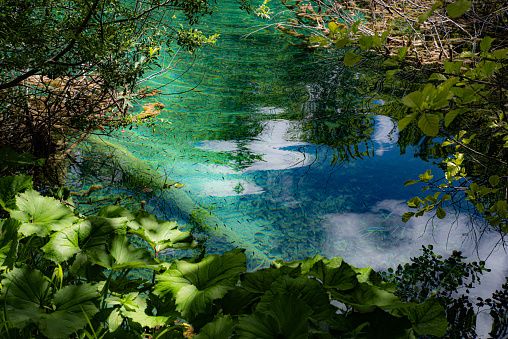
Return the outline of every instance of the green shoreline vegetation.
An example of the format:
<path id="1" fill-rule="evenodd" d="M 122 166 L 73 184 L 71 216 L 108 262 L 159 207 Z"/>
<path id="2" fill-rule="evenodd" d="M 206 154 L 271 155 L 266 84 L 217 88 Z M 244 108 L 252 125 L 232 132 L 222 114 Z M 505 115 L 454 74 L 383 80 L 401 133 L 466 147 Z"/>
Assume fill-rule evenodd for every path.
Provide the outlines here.
<path id="1" fill-rule="evenodd" d="M 89 142 L 102 150 L 143 189 L 160 190 L 203 229 L 223 224 L 161 174 L 142 163 L 131 154 L 92 134 L 95 130 L 104 133 L 133 122 L 127 116 L 132 101 L 148 96 L 138 89 L 147 70 L 166 72 L 158 63 L 176 42 L 186 53 L 215 42 L 218 36 L 206 36 L 191 26 L 215 12 L 214 1 L 112 0 L 5 0 L 0 3 L 0 92 L 0 271 L 2 275 L 0 301 L 0 337 L 11 338 L 339 338 L 475 338 L 477 307 L 486 307 L 493 318 L 491 337 L 500 338 L 508 329 L 506 313 L 508 283 L 490 299 L 472 301 L 464 293 L 480 282 L 481 274 L 488 270 L 483 262 L 467 262 L 459 251 L 446 258 L 436 255 L 430 245 L 409 263 L 384 272 L 355 267 L 338 258 L 315 257 L 291 262 L 273 261 L 270 267 L 247 273 L 246 251 L 257 251 L 254 247 L 210 255 L 189 230 L 183 231 L 176 222 L 161 220 L 140 208 L 135 211 L 117 205 L 105 206 L 91 216 L 80 213 L 68 188 L 56 186 L 64 154 L 88 137 Z M 403 221 L 430 213 L 444 219 L 448 209 L 464 205 L 485 219 L 485 230 L 497 230 L 501 237 L 508 231 L 507 174 L 508 120 L 506 114 L 506 42 L 498 36 L 506 33 L 505 3 L 459 0 L 451 2 L 421 2 L 421 7 L 383 7 L 379 1 L 283 3 L 293 16 L 277 26 L 293 42 L 302 40 L 307 48 L 339 48 L 346 66 L 361 66 L 363 60 L 375 61 L 385 70 L 381 81 L 409 81 L 422 85 L 399 101 L 379 108 L 392 110 L 401 130 L 413 129 L 425 136 L 443 138 L 436 146 L 443 153 L 445 177 L 438 180 L 428 171 L 405 185 L 424 182 L 431 195 L 410 199 Z M 268 18 L 271 13 L 266 1 L 256 10 L 244 0 L 238 6 Z M 168 252 L 180 256 L 169 263 L 162 260 Z M 148 277 L 132 276 L 134 271 L 143 270 Z M 176 15 L 184 17 L 185 26 L 173 20 Z M 485 23 L 483 31 L 475 30 L 477 23 Z M 234 241 L 234 231 L 224 230 Z M 141 240 L 146 246 L 133 246 Z"/>

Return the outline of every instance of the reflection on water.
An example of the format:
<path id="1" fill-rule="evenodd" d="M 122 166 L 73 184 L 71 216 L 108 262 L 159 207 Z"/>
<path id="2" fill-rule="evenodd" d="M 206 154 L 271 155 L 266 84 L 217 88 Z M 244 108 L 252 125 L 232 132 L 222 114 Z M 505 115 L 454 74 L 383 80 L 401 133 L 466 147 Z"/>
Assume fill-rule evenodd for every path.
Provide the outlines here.
<path id="1" fill-rule="evenodd" d="M 208 243 L 208 252 L 222 252 L 230 248 L 250 246 L 249 270 L 265 266 L 273 259 L 293 260 L 320 254 L 330 257 L 341 256 L 354 265 L 381 269 L 408 261 L 411 256 L 418 256 L 421 245 L 434 244 L 437 253 L 449 253 L 453 249 L 461 250 L 469 257 L 486 258 L 497 240 L 496 235 L 484 238 L 476 252 L 474 239 L 468 234 L 467 215 L 457 218 L 450 214 L 445 220 L 412 219 L 405 225 L 400 218 L 408 210 L 404 202 L 421 192 L 417 185 L 404 187 L 403 183 L 430 168 L 437 175 L 439 168 L 414 156 L 415 151 L 407 146 L 411 137 L 399 133 L 391 117 L 370 114 L 360 90 L 361 78 L 339 64 L 285 47 L 284 40 L 262 31 L 245 39 L 240 38 L 257 21 L 226 5 L 225 11 L 209 23 L 209 30 L 217 29 L 222 34 L 218 46 L 204 51 L 187 73 L 190 62 L 183 60 L 173 73 L 153 81 L 152 86 L 172 84 L 162 89 L 165 94 L 180 92 L 201 83 L 197 91 L 159 98 L 167 109 L 149 125 L 117 132 L 112 140 L 149 166 L 184 186 L 180 189 L 223 222 Z M 123 173 L 106 171 L 107 157 L 98 165 L 89 165 L 85 156 L 69 180 L 84 186 L 99 182 L 106 188 L 101 194 L 143 194 L 139 199 L 147 199 L 150 211 L 166 217 L 179 217 L 173 206 L 169 208 L 161 195 L 136 191 L 124 181 Z M 487 266 L 500 269 L 486 279 L 493 284 L 506 274 L 504 252 L 498 250 L 488 261 Z M 92 151 L 91 160 L 96 161 L 101 157 Z"/>

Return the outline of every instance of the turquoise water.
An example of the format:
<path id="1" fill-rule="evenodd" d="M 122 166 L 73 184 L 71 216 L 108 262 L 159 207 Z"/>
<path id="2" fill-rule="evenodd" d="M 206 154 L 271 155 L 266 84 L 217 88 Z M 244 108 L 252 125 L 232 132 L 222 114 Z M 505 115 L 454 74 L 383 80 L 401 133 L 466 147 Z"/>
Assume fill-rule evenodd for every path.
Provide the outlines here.
<path id="1" fill-rule="evenodd" d="M 384 268 L 408 261 L 411 256 L 417 256 L 421 245 L 434 244 L 438 252 L 449 252 L 453 249 L 462 249 L 468 257 L 486 256 L 494 238 L 484 241 L 485 246 L 476 252 L 466 216 L 449 215 L 445 220 L 412 219 L 405 225 L 400 218 L 408 209 L 404 202 L 421 192 L 417 185 L 404 187 L 403 183 L 428 169 L 438 176 L 442 172 L 438 167 L 418 157 L 420 146 L 402 147 L 396 123 L 389 116 L 375 115 L 362 89 L 362 79 L 369 77 L 368 71 L 344 68 L 333 54 L 313 55 L 290 46 L 270 29 L 244 36 L 267 23 L 227 5 L 201 28 L 206 32 L 222 34 L 216 46 L 206 48 L 195 56 L 182 52 L 174 58 L 175 67 L 164 75 L 141 84 L 162 89 L 162 97 L 146 99 L 147 102 L 161 101 L 166 109 L 148 124 L 117 131 L 110 137 L 103 137 L 127 150 L 144 163 L 184 186 L 177 189 L 222 223 L 213 225 L 213 235 L 208 241 L 208 252 L 214 253 L 237 247 L 247 247 L 250 270 L 265 266 L 273 259 L 293 260 L 320 254 L 330 257 L 340 256 L 353 265 Z M 91 166 L 85 151 L 73 174 L 76 187 L 86 188 L 93 183 L 100 183 L 106 188 L 97 194 L 133 195 L 130 201 L 146 200 L 148 210 L 162 217 L 177 219 L 183 224 L 189 221 L 189 214 L 183 213 L 178 204 L 149 187 L 134 187 L 125 182 L 123 173 L 107 170 L 107 159 Z M 86 175 L 87 169 L 97 171 L 94 176 Z"/>

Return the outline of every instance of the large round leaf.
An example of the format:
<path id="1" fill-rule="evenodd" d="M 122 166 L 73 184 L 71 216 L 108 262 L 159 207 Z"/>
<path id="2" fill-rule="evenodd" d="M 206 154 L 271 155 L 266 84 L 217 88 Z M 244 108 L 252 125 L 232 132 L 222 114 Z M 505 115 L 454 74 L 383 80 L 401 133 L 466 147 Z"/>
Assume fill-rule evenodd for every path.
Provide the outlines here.
<path id="1" fill-rule="evenodd" d="M 184 318 L 191 318 L 206 311 L 210 307 L 213 300 L 223 297 L 227 291 L 234 287 L 240 273 L 246 272 L 246 257 L 242 250 L 236 249 L 225 253 L 221 256 L 215 254 L 206 256 L 201 262 L 195 263 L 191 263 L 179 260 L 175 261 L 167 271 L 157 277 L 157 282 L 155 286 L 154 293 L 158 295 L 164 295 L 168 293 L 172 293 L 176 300 L 177 310 L 181 312 Z"/>
<path id="2" fill-rule="evenodd" d="M 0 268 L 3 269 L 8 268 L 12 268 L 17 256 L 18 240 L 18 229 L 21 223 L 19 221 L 12 218 L 7 219 L 0 219 Z"/>
<path id="3" fill-rule="evenodd" d="M 20 228 L 20 232 L 25 236 L 29 236 L 33 234 L 43 237 L 47 236 L 51 231 L 58 231 L 67 227 L 71 226 L 73 222 L 77 220 L 72 211 L 54 198 L 41 196 L 37 191 L 30 190 L 16 197 L 16 204 L 19 210 L 11 212 L 11 217 L 15 218 L 23 223 Z"/>

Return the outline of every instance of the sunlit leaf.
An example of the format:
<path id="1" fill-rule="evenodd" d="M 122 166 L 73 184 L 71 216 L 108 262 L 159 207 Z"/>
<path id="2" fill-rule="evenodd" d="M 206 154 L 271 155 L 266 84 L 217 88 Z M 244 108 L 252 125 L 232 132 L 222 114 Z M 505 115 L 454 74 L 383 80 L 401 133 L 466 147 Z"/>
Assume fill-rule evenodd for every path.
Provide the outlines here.
<path id="1" fill-rule="evenodd" d="M 480 48 L 482 52 L 485 52 L 489 50 L 491 46 L 492 43 L 495 39 L 488 36 L 486 36 L 481 40 L 480 44 Z"/>
<path id="2" fill-rule="evenodd" d="M 415 91 L 403 97 L 402 102 L 405 105 L 409 107 L 419 109 L 417 110 L 422 110 L 425 97 L 422 92 L 418 91 Z"/>
<path id="3" fill-rule="evenodd" d="M 136 218 L 128 223 L 128 226 L 133 229 L 133 233 L 138 235 L 150 244 L 156 253 L 168 248 L 191 248 L 197 245 L 189 231 L 185 232 L 180 231 L 176 222 L 171 222 L 159 220 L 154 215 L 144 211 L 140 211 Z"/>
<path id="4" fill-rule="evenodd" d="M 441 306 L 436 298 L 430 298 L 421 304 L 415 304 L 406 311 L 414 329 L 419 335 L 434 335 L 438 337 L 442 337 L 446 334 L 446 330 L 448 326 L 445 309 Z"/>
<path id="5" fill-rule="evenodd" d="M 399 131 L 401 131 L 405 129 L 409 123 L 410 123 L 416 118 L 419 113 L 417 112 L 415 112 L 403 118 L 398 121 L 398 125 Z"/>
<path id="6" fill-rule="evenodd" d="M 216 299 L 221 298 L 230 290 L 235 286 L 239 274 L 246 271 L 246 257 L 242 250 L 236 249 L 225 253 L 221 256 L 215 254 L 206 256 L 203 260 L 197 263 L 191 263 L 179 260 L 175 261 L 167 271 L 157 276 L 157 282 L 154 289 L 154 293 L 160 296 L 168 293 L 172 293 L 176 300 L 177 310 L 181 312 L 183 317 L 193 317 L 205 311 L 211 306 L 211 302 Z"/>
<path id="7" fill-rule="evenodd" d="M 43 237 L 48 235 L 53 231 L 58 231 L 72 225 L 77 219 L 74 215 L 73 211 L 55 199 L 41 196 L 37 191 L 31 190 L 21 194 L 16 197 L 16 204 L 19 210 L 10 212 L 12 217 L 22 222 L 20 229 L 21 233 L 26 236 L 34 234 Z"/>
<path id="8" fill-rule="evenodd" d="M 460 16 L 471 7 L 472 3 L 471 1 L 463 0 L 459 0 L 455 2 L 447 5 L 446 10 L 448 15 L 452 18 L 456 18 Z"/>

